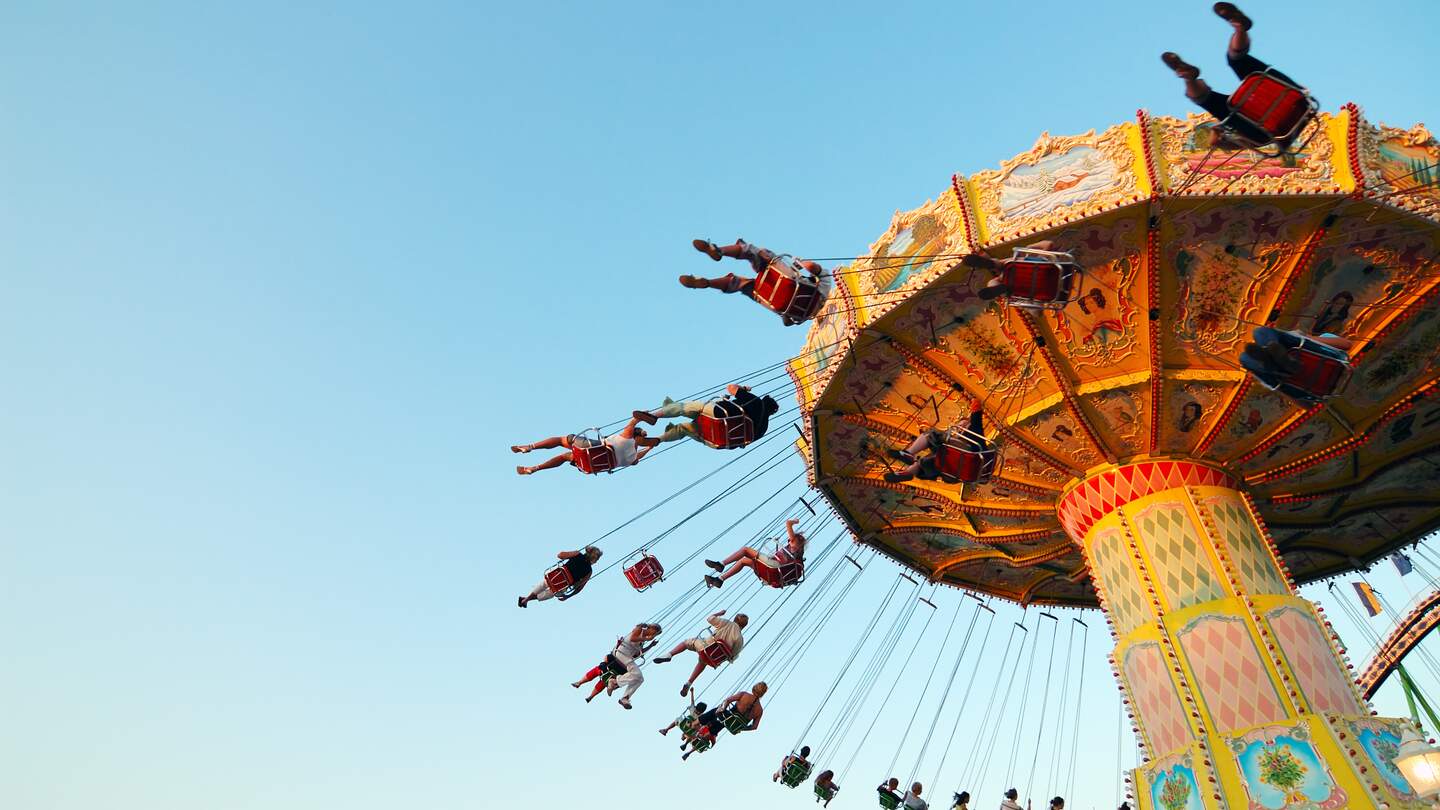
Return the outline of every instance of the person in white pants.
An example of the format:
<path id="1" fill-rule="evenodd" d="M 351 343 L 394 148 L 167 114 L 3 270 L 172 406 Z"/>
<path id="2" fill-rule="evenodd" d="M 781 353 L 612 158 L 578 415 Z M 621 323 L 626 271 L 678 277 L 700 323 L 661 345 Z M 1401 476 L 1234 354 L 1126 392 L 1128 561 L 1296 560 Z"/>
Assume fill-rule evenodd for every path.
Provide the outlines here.
<path id="1" fill-rule="evenodd" d="M 658 624 L 640 623 L 626 635 L 617 639 L 616 646 L 603 662 L 587 672 L 584 678 L 571 684 L 576 688 L 592 680 L 599 679 L 585 702 L 590 702 L 603 688 L 611 695 L 620 687 L 624 687 L 625 691 L 618 703 L 627 710 L 633 708 L 630 699 L 643 683 L 644 679 L 638 660 L 655 645 L 654 639 L 663 631 Z M 607 689 L 605 674 L 614 676 Z"/>

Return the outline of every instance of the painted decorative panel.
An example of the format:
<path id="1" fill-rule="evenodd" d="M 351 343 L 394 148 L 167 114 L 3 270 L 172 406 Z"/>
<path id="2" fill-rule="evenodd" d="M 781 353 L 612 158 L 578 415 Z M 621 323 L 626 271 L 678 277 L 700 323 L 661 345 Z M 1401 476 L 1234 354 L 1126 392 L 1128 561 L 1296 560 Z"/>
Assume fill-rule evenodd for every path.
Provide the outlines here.
<path id="1" fill-rule="evenodd" d="M 1347 678 L 1317 622 L 1308 612 L 1293 606 L 1284 606 L 1267 613 L 1268 622 L 1292 671 L 1299 681 L 1301 689 L 1315 711 L 1348 714 L 1358 714 L 1363 710 L 1357 703 Z"/>
<path id="2" fill-rule="evenodd" d="M 1137 715 L 1142 721 L 1155 753 L 1166 754 L 1188 743 L 1191 737 L 1186 715 L 1175 689 L 1166 663 L 1158 644 L 1147 642 L 1132 647 L 1124 653 L 1123 666 L 1125 677 L 1136 703 Z"/>
<path id="3" fill-rule="evenodd" d="M 1286 714 L 1244 620 L 1227 616 L 1207 615 L 1195 619 L 1179 631 L 1178 638 L 1218 732 L 1225 733 L 1283 719 Z"/>

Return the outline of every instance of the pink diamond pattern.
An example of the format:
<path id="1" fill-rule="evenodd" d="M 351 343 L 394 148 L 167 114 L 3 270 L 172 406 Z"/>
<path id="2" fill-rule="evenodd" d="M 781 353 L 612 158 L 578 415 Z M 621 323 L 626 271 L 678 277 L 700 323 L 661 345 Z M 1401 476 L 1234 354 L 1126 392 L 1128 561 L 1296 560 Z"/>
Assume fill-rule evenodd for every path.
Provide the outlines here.
<path id="1" fill-rule="evenodd" d="M 1266 540 L 1259 532 L 1240 498 L 1231 494 L 1205 500 L 1204 506 L 1215 525 L 1220 538 L 1224 543 L 1232 562 L 1239 571 L 1243 585 L 1250 594 L 1289 594 L 1290 590 L 1272 557 Z"/>
<path id="2" fill-rule="evenodd" d="M 1179 633 L 1180 645 L 1195 675 L 1200 692 L 1212 718 L 1214 730 L 1222 733 L 1284 719 L 1285 712 L 1243 621 L 1237 618 L 1206 615 Z"/>
<path id="3" fill-rule="evenodd" d="M 1090 556 L 1093 562 L 1093 567 L 1105 596 L 1110 616 L 1120 634 L 1128 633 L 1152 617 L 1147 601 L 1141 591 L 1126 545 L 1126 541 L 1120 530 L 1110 529 L 1097 534 L 1090 546 Z"/>
<path id="4" fill-rule="evenodd" d="M 1291 669 L 1299 681 L 1301 689 L 1314 711 L 1350 714 L 1363 713 L 1357 703 L 1333 652 L 1313 618 L 1298 608 L 1287 606 L 1276 609 L 1268 614 L 1269 623 Z"/>
<path id="5" fill-rule="evenodd" d="M 1160 583 L 1171 611 L 1225 597 L 1225 592 L 1200 539 L 1195 532 L 1184 502 L 1164 501 L 1150 506 L 1134 515 L 1133 522 L 1152 560 L 1152 579 Z"/>
<path id="6" fill-rule="evenodd" d="M 1058 510 L 1062 524 L 1073 540 L 1080 543 L 1091 526 L 1119 506 L 1151 493 L 1184 485 L 1215 486 L 1235 486 L 1234 481 L 1224 472 L 1204 465 L 1183 461 L 1139 463 L 1107 471 L 1084 481 L 1064 497 Z"/>
<path id="7" fill-rule="evenodd" d="M 1136 704 L 1137 716 L 1148 735 L 1156 756 L 1163 756 L 1190 742 L 1190 728 L 1158 645 L 1152 642 L 1138 645 L 1127 651 L 1124 656 L 1125 675 Z"/>

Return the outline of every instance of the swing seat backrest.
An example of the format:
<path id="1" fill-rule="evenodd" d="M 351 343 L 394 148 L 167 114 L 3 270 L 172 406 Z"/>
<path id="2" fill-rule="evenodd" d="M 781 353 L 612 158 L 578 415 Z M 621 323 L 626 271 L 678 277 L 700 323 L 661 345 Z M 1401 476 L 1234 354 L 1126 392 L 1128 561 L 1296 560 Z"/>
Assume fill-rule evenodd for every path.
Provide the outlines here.
<path id="1" fill-rule="evenodd" d="M 605 444 L 594 444 L 584 447 L 576 445 L 571 447 L 571 463 L 584 474 L 612 473 L 616 468 L 616 457 L 614 449 L 610 446 Z"/>
<path id="2" fill-rule="evenodd" d="M 984 437 L 971 433 L 968 429 L 956 428 L 947 433 L 946 442 L 935 450 L 936 467 L 942 479 L 948 483 L 961 483 L 972 484 L 986 482 L 993 475 L 997 460 L 997 451 L 985 445 Z M 976 450 L 977 445 L 985 449 Z"/>
<path id="3" fill-rule="evenodd" d="M 736 712 L 730 712 L 723 721 L 724 728 L 734 735 L 740 734 L 748 728 L 750 724 L 750 717 Z"/>
<path id="4" fill-rule="evenodd" d="M 812 768 L 811 764 L 802 760 L 796 760 L 789 763 L 784 770 L 782 774 L 782 783 L 789 787 L 796 787 L 808 778 Z"/>
<path id="5" fill-rule="evenodd" d="M 544 577 L 547 587 L 553 593 L 558 595 L 566 591 L 574 585 L 574 580 L 568 569 L 562 564 L 553 567 L 547 571 Z"/>
<path id="6" fill-rule="evenodd" d="M 699 654 L 701 659 L 710 667 L 717 668 L 731 659 L 731 650 L 725 642 L 717 638 L 710 641 Z"/>
<path id="7" fill-rule="evenodd" d="M 807 273 L 783 258 L 777 257 L 758 274 L 754 284 L 754 299 L 766 308 L 793 322 L 805 321 L 814 316 L 824 302 L 819 283 Z"/>
<path id="8" fill-rule="evenodd" d="M 1007 303 L 1023 308 L 1057 309 L 1062 308 L 1073 301 L 1076 283 L 1080 275 L 1080 267 L 1071 254 L 1058 252 L 1018 248 L 1011 259 L 1002 262 L 1001 277 L 1007 289 Z"/>
<path id="9" fill-rule="evenodd" d="M 1328 351 L 1320 351 L 1314 341 L 1306 341 L 1301 347 L 1291 350 L 1288 355 L 1298 363 L 1299 370 L 1282 378 L 1282 385 L 1298 390 L 1310 399 L 1317 401 L 1334 395 L 1348 378 L 1350 370 L 1348 361 Z"/>
<path id="10" fill-rule="evenodd" d="M 1265 72 L 1256 72 L 1246 77 L 1229 99 L 1230 116 L 1241 119 L 1267 134 L 1273 142 L 1293 139 L 1316 112 L 1317 105 L 1305 90 Z"/>
<path id="11" fill-rule="evenodd" d="M 707 403 L 696 421 L 702 442 L 715 449 L 733 449 L 747 446 L 754 438 L 753 424 L 740 405 L 729 399 L 723 399 Z"/>
<path id="12" fill-rule="evenodd" d="M 839 787 L 827 788 L 817 783 L 814 787 L 814 792 L 818 800 L 823 800 L 827 802 L 833 799 Z"/>
<path id="13" fill-rule="evenodd" d="M 901 805 L 901 798 L 896 794 L 883 790 L 879 792 L 879 805 L 886 810 L 895 810 Z"/>
<path id="14" fill-rule="evenodd" d="M 664 574 L 663 567 L 656 557 L 648 554 L 643 554 L 624 569 L 625 576 L 632 586 L 638 591 L 643 591 L 661 580 Z"/>
<path id="15" fill-rule="evenodd" d="M 798 561 L 781 561 L 779 567 L 773 567 L 757 564 L 754 569 L 758 577 L 767 585 L 774 588 L 781 588 L 800 582 L 803 578 L 804 565 L 803 560 Z"/>

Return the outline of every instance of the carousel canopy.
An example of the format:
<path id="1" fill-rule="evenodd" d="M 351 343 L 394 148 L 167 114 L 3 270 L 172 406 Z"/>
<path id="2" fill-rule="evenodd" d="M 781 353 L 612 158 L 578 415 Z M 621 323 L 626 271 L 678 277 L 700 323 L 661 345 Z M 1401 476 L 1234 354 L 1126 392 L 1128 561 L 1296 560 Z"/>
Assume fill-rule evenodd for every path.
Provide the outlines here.
<path id="1" fill-rule="evenodd" d="M 1096 500 L 1165 482 L 1129 480 L 1115 465 L 1141 460 L 1203 461 L 1245 483 L 1297 581 L 1341 574 L 1440 527 L 1440 401 L 1426 397 L 1440 379 L 1435 360 L 1440 334 L 1433 298 L 1440 224 L 1440 147 L 1422 125 L 1406 130 L 1367 124 L 1353 104 L 1313 121 L 1292 156 L 1214 150 L 1209 120 L 1147 117 L 1076 137 L 1041 136 L 1033 148 L 990 171 L 959 177 L 934 200 L 896 216 L 865 257 L 837 270 L 837 285 L 791 368 L 807 427 L 802 447 L 812 478 L 863 542 L 936 581 L 1027 603 L 1096 606 L 1096 597 L 1083 558 L 1066 533 L 1088 521 L 1085 502 L 1057 513 L 1061 496 L 1089 478 Z M 1260 325 L 1352 339 L 1353 373 L 1336 396 L 1308 408 L 1261 385 L 1237 364 L 1242 347 Z M 975 401 L 1002 459 L 996 476 L 982 484 L 882 480 L 895 465 L 887 451 L 905 447 L 920 430 L 962 423 Z M 1054 309 L 1029 309 L 977 297 L 992 273 L 959 264 L 959 256 L 980 251 L 999 258 L 1044 238 L 1073 255 L 1085 271 L 1065 305 Z"/>

